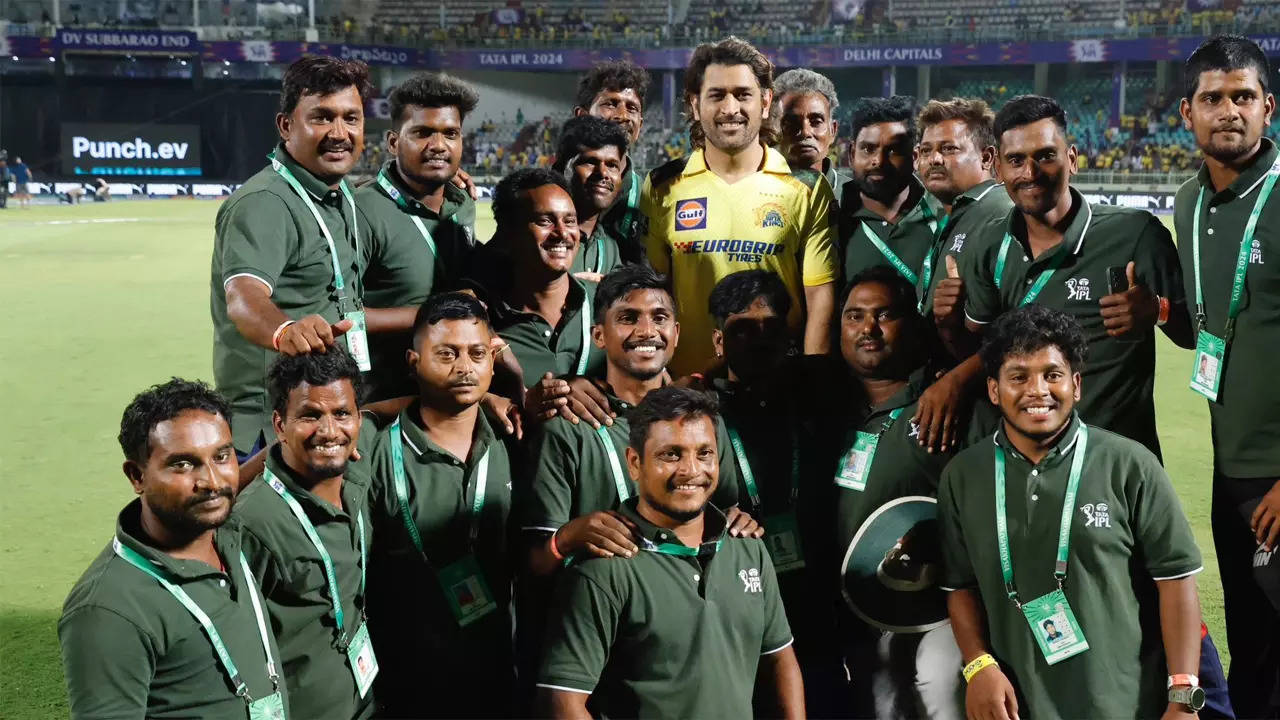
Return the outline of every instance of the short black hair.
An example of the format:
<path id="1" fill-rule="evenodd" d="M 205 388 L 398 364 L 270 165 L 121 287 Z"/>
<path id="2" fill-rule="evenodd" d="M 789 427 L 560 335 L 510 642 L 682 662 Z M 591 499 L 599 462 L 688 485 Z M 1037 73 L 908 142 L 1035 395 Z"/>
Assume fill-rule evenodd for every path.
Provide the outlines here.
<path id="1" fill-rule="evenodd" d="M 392 90 L 388 98 L 390 109 L 390 117 L 394 128 L 399 127 L 404 121 L 404 117 L 409 106 L 417 106 L 427 108 L 456 107 L 462 120 L 475 109 L 479 101 L 479 95 L 472 87 L 460 79 L 444 73 L 425 72 L 414 75 Z"/>
<path id="2" fill-rule="evenodd" d="M 602 62 L 595 65 L 579 79 L 575 104 L 585 110 L 590 108 L 599 93 L 605 91 L 620 92 L 627 89 L 633 89 L 640 100 L 642 112 L 650 86 L 649 74 L 642 67 L 628 60 L 612 60 Z"/>
<path id="3" fill-rule="evenodd" d="M 358 403 L 361 390 L 361 375 L 358 365 L 345 348 L 344 341 L 340 340 L 324 352 L 293 356 L 281 355 L 271 365 L 267 374 L 267 389 L 274 410 L 285 417 L 290 392 L 304 383 L 313 386 L 322 386 L 343 380 L 350 380 Z"/>
<path id="4" fill-rule="evenodd" d="M 222 417 L 230 427 L 232 417 L 229 403 L 224 397 L 204 382 L 187 380 L 174 377 L 167 382 L 155 385 L 137 394 L 126 407 L 121 418 L 118 440 L 126 459 L 141 465 L 146 463 L 151 454 L 150 433 L 158 424 L 173 419 L 183 412 L 190 410 L 202 411 Z"/>
<path id="5" fill-rule="evenodd" d="M 1256 70 L 1264 96 L 1269 93 L 1270 67 L 1265 53 L 1257 43 L 1244 36 L 1232 34 L 1222 34 L 1208 39 L 1189 55 L 1184 65 L 1184 96 L 1189 102 L 1198 89 L 1200 76 L 1203 72 L 1216 70 L 1229 71 L 1252 68 Z"/>
<path id="6" fill-rule="evenodd" d="M 1064 109 L 1052 98 L 1036 95 L 1028 94 L 1018 96 L 1012 99 L 1002 107 L 995 117 L 992 130 L 997 147 L 1000 146 L 1002 135 L 1008 130 L 1051 118 L 1065 137 L 1067 133 L 1067 117 Z"/>
<path id="7" fill-rule="evenodd" d="M 1056 625 L 1052 619 L 1043 620 L 1042 627 L 1047 630 L 1052 625 L 1056 630 Z"/>
<path id="8" fill-rule="evenodd" d="M 360 60 L 346 60 L 325 56 L 307 55 L 292 63 L 283 74 L 280 107 L 280 112 L 286 115 L 292 113 L 303 95 L 329 95 L 343 90 L 348 87 L 355 86 L 362 100 L 370 100 L 374 91 L 370 80 L 368 66 Z"/>
<path id="9" fill-rule="evenodd" d="M 654 423 L 694 417 L 707 417 L 715 423 L 718 411 L 716 400 L 708 393 L 672 385 L 652 390 L 627 414 L 630 423 L 628 440 L 629 446 L 641 455 L 651 427 Z"/>
<path id="10" fill-rule="evenodd" d="M 588 115 L 571 118 L 565 122 L 561 130 L 554 168 L 562 173 L 567 163 L 583 149 L 594 150 L 609 146 L 617 146 L 621 158 L 625 158 L 628 150 L 628 135 L 619 124 Z"/>
<path id="11" fill-rule="evenodd" d="M 412 331 L 415 347 L 420 331 L 443 320 L 477 319 L 488 325 L 490 321 L 487 309 L 474 295 L 461 292 L 447 292 L 431 295 L 421 304 L 416 313 Z"/>
<path id="12" fill-rule="evenodd" d="M 556 185 L 571 194 L 567 181 L 562 175 L 545 168 L 528 167 L 518 169 L 504 177 L 494 189 L 491 209 L 498 230 L 513 224 L 519 224 L 518 215 L 521 211 L 520 193 L 548 185 Z"/>
<path id="13" fill-rule="evenodd" d="M 855 141 L 863 128 L 873 124 L 902 122 L 907 127 L 909 141 L 913 146 L 917 138 L 916 115 L 916 101 L 908 96 L 896 95 L 889 97 L 868 97 L 861 100 L 855 105 L 850 124 L 850 138 Z"/>
<path id="14" fill-rule="evenodd" d="M 760 269 L 737 271 L 726 276 L 717 283 L 710 294 L 708 302 L 708 309 L 718 328 L 723 329 L 729 315 L 746 311 L 757 298 L 763 298 L 770 309 L 780 316 L 785 317 L 789 314 L 791 307 L 791 297 L 780 277 L 772 271 Z"/>
<path id="15" fill-rule="evenodd" d="M 880 284 L 889 289 L 892 307 L 903 314 L 903 316 L 918 315 L 918 298 L 915 285 L 905 278 L 894 268 L 882 265 L 877 265 L 865 269 L 855 274 L 846 285 L 836 312 L 839 314 L 855 288 L 860 285 L 870 283 Z"/>
<path id="16" fill-rule="evenodd" d="M 622 266 L 606 275 L 601 281 L 595 291 L 593 324 L 604 324 L 609 309 L 617 302 L 636 290 L 659 290 L 670 295 L 669 282 L 667 277 L 646 265 L 635 264 Z"/>
<path id="17" fill-rule="evenodd" d="M 1087 342 L 1081 326 L 1071 317 L 1057 310 L 1039 304 L 1030 304 L 1005 313 L 995 320 L 986 332 L 980 355 L 986 375 L 990 378 L 997 378 L 1004 362 L 1010 356 L 1031 354 L 1051 345 L 1058 348 L 1074 372 L 1081 372 L 1087 353 Z"/>

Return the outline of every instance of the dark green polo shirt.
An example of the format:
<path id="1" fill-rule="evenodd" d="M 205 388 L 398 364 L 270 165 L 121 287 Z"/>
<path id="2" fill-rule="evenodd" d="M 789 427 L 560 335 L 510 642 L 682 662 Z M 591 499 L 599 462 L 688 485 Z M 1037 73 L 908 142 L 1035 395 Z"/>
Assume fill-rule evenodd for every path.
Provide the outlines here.
<path id="1" fill-rule="evenodd" d="M 633 170 L 629 156 L 620 189 L 614 201 L 601 215 L 589 238 L 583 238 L 572 265 L 572 272 L 593 272 L 607 274 L 623 264 L 641 264 L 647 260 L 643 239 L 647 229 L 647 218 L 639 209 L 639 190 L 643 181 Z M 631 197 L 634 188 L 634 203 Z"/>
<path id="2" fill-rule="evenodd" d="M 760 656 L 782 650 L 792 643 L 772 564 L 761 540 L 728 537 L 723 515 L 708 507 L 704 540 L 697 557 L 682 557 L 642 551 L 633 559 L 585 559 L 570 566 L 562 576 L 552 613 L 543 665 L 538 677 L 539 687 L 592 694 L 587 707 L 598 717 L 741 718 L 752 716 L 752 698 Z M 639 526 L 644 546 L 680 542 L 671 531 L 654 526 L 636 511 L 636 498 L 622 505 L 621 512 Z"/>
<path id="3" fill-rule="evenodd" d="M 1099 302 L 1108 292 L 1108 268 L 1135 262 L 1137 278 L 1156 294 L 1181 304 L 1184 294 L 1182 270 L 1168 230 L 1148 211 L 1089 204 L 1076 189 L 1070 190 L 1079 209 L 1064 234 L 1067 255 L 1034 302 L 1057 309 L 1074 318 L 1083 328 L 1089 348 L 1082 373 L 1081 399 L 1077 408 L 1086 421 L 1138 441 L 1159 456 L 1153 393 L 1155 362 L 1155 328 L 1149 328 L 1134 337 L 1113 338 L 1106 333 Z M 968 242 L 978 241 L 963 271 L 967 296 L 966 315 L 975 323 L 988 324 L 1005 311 L 1018 307 L 1030 287 L 1064 247 L 1060 244 L 1031 259 L 1023 216 L 1015 208 L 1003 219 L 985 224 Z M 996 287 L 994 275 L 1003 236 L 1009 231 L 1015 239 L 1008 251 L 1000 288 Z"/>
<path id="4" fill-rule="evenodd" d="M 332 258 L 325 236 L 304 201 L 270 165 L 248 179 L 217 211 L 212 259 L 210 307 L 214 331 L 213 365 L 216 388 L 232 403 L 235 447 L 242 452 L 249 450 L 262 434 L 270 440 L 272 411 L 264 383 L 267 370 L 276 353 L 245 340 L 228 315 L 224 286 L 238 275 L 256 278 L 271 289 L 271 299 L 291 320 L 317 313 L 334 323 L 341 319 L 335 289 Z M 340 190 L 332 189 L 293 160 L 281 145 L 274 151 L 279 162 L 290 169 L 308 194 L 332 234 L 343 274 L 347 297 L 353 300 L 360 298 L 358 257 L 368 239 L 368 226 L 357 218 Z"/>
<path id="5" fill-rule="evenodd" d="M 1242 310 L 1237 318 L 1217 401 L 1208 403 L 1212 420 L 1215 463 L 1218 470 L 1231 478 L 1280 478 L 1280 406 L 1266 381 L 1274 370 L 1275 354 L 1280 345 L 1280 199 L 1278 191 L 1267 201 L 1260 216 L 1250 250 Z M 1195 320 L 1195 280 L 1192 253 L 1193 218 L 1199 189 L 1205 188 L 1200 221 L 1200 251 L 1207 332 L 1223 337 L 1237 259 L 1246 223 L 1261 190 L 1262 182 L 1278 155 L 1275 143 L 1264 137 L 1262 151 L 1252 167 L 1241 174 L 1229 187 L 1216 194 L 1205 168 L 1180 188 L 1175 201 L 1175 222 L 1188 308 Z M 1183 385 L 1191 378 L 1191 362 L 1189 354 L 1177 371 Z"/>
<path id="6" fill-rule="evenodd" d="M 201 625 L 185 607 L 157 581 L 116 554 L 109 542 L 71 589 L 57 627 L 70 700 L 71 718 L 90 720 L 122 718 L 223 718 L 241 720 L 247 716 L 246 703 L 236 693 Z M 241 529 L 233 520 L 216 530 L 214 544 L 226 569 L 223 573 L 199 561 L 178 559 L 144 544 L 140 524 L 141 500 L 133 500 L 119 515 L 115 539 L 154 563 L 165 577 L 185 591 L 213 622 L 253 699 L 265 697 L 273 691 L 251 598 L 251 580 L 245 577 L 240 563 Z M 280 656 L 274 637 L 269 634 L 270 647 L 278 663 Z"/>
<path id="7" fill-rule="evenodd" d="M 533 468 L 530 495 L 518 512 L 520 525 L 524 530 L 552 533 L 572 519 L 594 512 L 619 509 L 619 496 L 607 452 L 597 431 L 585 422 L 573 424 L 557 416 L 535 428 L 530 445 L 530 458 Z M 718 486 L 712 497 L 712 503 L 723 510 L 738 504 L 738 478 L 729 439 L 722 420 L 717 416 L 716 425 L 720 474 Z M 627 414 L 633 407 L 607 391 L 606 396 L 617 416 L 611 426 L 603 426 L 614 447 L 630 498 L 637 492 L 627 469 L 625 451 L 629 444 L 629 423 Z"/>
<path id="8" fill-rule="evenodd" d="M 239 495 L 232 515 L 243 524 L 245 553 L 265 595 L 273 631 L 281 641 L 282 676 L 286 677 L 296 717 L 368 718 L 373 710 L 373 690 L 360 699 L 345 649 L 339 648 L 335 624 L 336 620 L 322 558 L 283 498 L 259 476 Z M 349 464 L 342 487 L 342 511 L 303 488 L 283 460 L 277 444 L 268 452 L 267 465 L 302 507 L 331 558 L 341 594 L 345 629 L 349 639 L 359 629 L 366 596 L 360 592 L 362 572 L 356 516 L 363 514 L 365 543 L 369 543 L 372 533 L 367 460 Z M 375 435 L 371 421 L 366 421 L 362 434 Z M 361 439 L 361 453 L 368 453 L 368 440 Z"/>
<path id="9" fill-rule="evenodd" d="M 933 271 L 928 288 L 923 287 L 923 277 L 917 287 L 917 295 L 923 298 L 925 316 L 932 318 L 933 293 L 939 281 L 947 277 L 946 255 L 956 258 L 958 270 L 963 268 L 966 249 L 972 249 L 977 243 L 968 241 L 971 234 L 976 238 L 981 227 L 1007 215 L 1013 204 L 1003 185 L 990 179 L 979 184 L 957 197 L 953 204 L 951 213 L 945 217 L 945 226 L 940 232 L 931 254 Z"/>
<path id="10" fill-rule="evenodd" d="M 852 178 L 847 171 L 837 168 L 835 164 L 830 157 L 823 159 L 823 169 L 822 173 L 831 187 L 836 201 L 833 205 L 833 209 L 838 210 L 839 206 L 839 200 L 843 195 L 843 188 Z"/>
<path id="11" fill-rule="evenodd" d="M 463 461 L 431 441 L 423 427 L 417 402 L 399 415 L 408 504 L 430 566 L 423 561 L 408 532 L 395 490 L 391 426 L 380 431 L 371 454 L 371 507 L 375 541 L 370 570 L 370 631 L 382 667 L 377 682 L 378 701 L 388 716 L 421 713 L 423 697 L 432 697 L 436 716 L 450 715 L 440 708 L 455 708 L 458 713 L 478 712 L 482 708 L 509 711 L 513 661 L 511 645 L 510 588 L 513 571 L 508 539 L 513 483 L 512 448 L 495 434 L 484 413 L 478 411 L 471 450 Z M 461 628 L 445 597 L 436 572 L 473 553 L 485 580 L 499 609 Z M 475 547 L 470 546 L 471 515 L 481 459 L 488 453 L 484 500 Z M 423 657 L 450 658 L 425 675 L 420 664 Z"/>
<path id="12" fill-rule="evenodd" d="M 1004 588 L 996 535 L 993 445 L 985 441 L 962 451 L 944 470 L 938 499 L 945 562 L 944 583 L 947 587 L 974 589 L 982 596 L 991 651 L 1025 699 L 1024 712 L 1034 718 L 1079 718 L 1160 717 L 1166 706 L 1166 669 L 1155 581 L 1186 577 L 1201 570 L 1201 555 L 1171 483 L 1157 458 L 1136 442 L 1090 424 L 1082 475 L 1074 510 L 1065 594 L 1091 648 L 1083 653 L 1048 666 L 1023 615 L 1008 598 Z M 1021 600 L 1029 601 L 1055 589 L 1054 568 L 1062 505 L 1076 440 L 1077 416 L 1050 454 L 1035 466 L 1015 451 L 1002 430 L 992 436 L 1006 451 L 1006 511 L 1015 584 Z"/>
<path id="13" fill-rule="evenodd" d="M 933 248 L 937 221 L 940 215 L 936 202 L 925 190 L 923 184 L 913 176 L 910 181 L 910 195 L 907 202 L 908 211 L 892 224 L 863 205 L 857 183 L 851 182 L 844 185 L 840 203 L 838 230 L 844 283 L 860 272 L 871 267 L 893 265 L 861 230 L 864 223 L 919 277 L 925 259 Z"/>
<path id="14" fill-rule="evenodd" d="M 593 313 L 591 304 L 597 284 L 579 280 L 571 276 L 569 280 L 569 290 L 559 323 L 554 328 L 540 315 L 515 309 L 502 300 L 490 303 L 492 328 L 509 344 L 523 371 L 525 386 L 531 387 L 539 382 L 548 371 L 557 377 L 577 375 L 586 331 L 587 363 L 583 375 L 598 377 L 602 375 L 605 361 L 604 352 L 592 343 L 589 336 Z"/>
<path id="15" fill-rule="evenodd" d="M 370 183 L 355 193 L 357 205 L 371 230 L 366 243 L 362 243 L 364 303 L 369 307 L 384 308 L 420 305 L 434 290 L 451 289 L 474 245 L 475 205 L 467 192 L 447 182 L 444 187 L 444 202 L 439 214 L 414 199 L 391 161 L 384 166 L 383 171 L 409 208 L 403 209 L 377 181 Z M 374 370 L 366 376 L 366 399 L 372 401 L 414 394 L 416 389 L 405 364 L 405 352 L 410 344 L 411 332 L 371 334 L 368 341 Z M 437 250 L 434 254 L 411 217 L 415 215 L 430 234 Z"/>

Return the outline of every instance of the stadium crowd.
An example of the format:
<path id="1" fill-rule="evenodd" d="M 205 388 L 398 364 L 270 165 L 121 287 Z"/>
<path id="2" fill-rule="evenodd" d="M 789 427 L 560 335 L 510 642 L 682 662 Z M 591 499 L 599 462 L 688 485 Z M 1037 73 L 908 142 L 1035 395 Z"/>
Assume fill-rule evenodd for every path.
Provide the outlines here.
<path id="1" fill-rule="evenodd" d="M 1186 59 L 1180 117 L 1201 151 L 1201 169 L 1177 193 L 1176 235 L 1145 211 L 1091 204 L 1071 184 L 1079 164 L 1062 105 L 1048 96 L 1018 95 L 994 113 L 983 99 L 860 98 L 849 117 L 850 152 L 831 158 L 841 103 L 830 80 L 805 68 L 779 74 L 752 44 L 734 37 L 698 46 L 683 77 L 691 152 L 639 174 L 628 152 L 642 132 L 649 75 L 629 62 L 605 62 L 586 74 L 548 160 L 509 171 L 493 190 L 494 237 L 476 238 L 474 186 L 459 168 L 478 95 L 446 74 L 419 73 L 393 90 L 384 162 L 369 184 L 346 182 L 362 151 L 369 70 L 359 61 L 304 56 L 285 72 L 271 161 L 218 209 L 210 273 L 215 387 L 176 378 L 139 392 L 122 414 L 123 471 L 138 497 L 119 512 L 116 534 L 69 593 L 58 628 L 73 718 L 661 717 L 1090 718 L 1277 717 L 1276 589 L 1269 566 L 1280 529 L 1280 416 L 1274 394 L 1259 388 L 1278 342 L 1280 206 L 1267 202 L 1280 175 L 1280 152 L 1263 134 L 1275 109 L 1266 57 L 1251 39 L 1219 35 Z M 1156 330 L 1194 353 L 1189 388 L 1207 398 L 1214 428 L 1213 528 L 1233 658 L 1228 679 L 1202 621 L 1195 581 L 1203 560 L 1161 460 L 1153 397 Z"/>

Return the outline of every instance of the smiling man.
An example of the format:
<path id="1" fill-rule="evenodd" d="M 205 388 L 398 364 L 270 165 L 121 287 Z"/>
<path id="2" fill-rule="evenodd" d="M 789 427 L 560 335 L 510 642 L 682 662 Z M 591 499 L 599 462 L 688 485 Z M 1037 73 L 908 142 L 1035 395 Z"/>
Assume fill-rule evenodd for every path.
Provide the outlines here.
<path id="1" fill-rule="evenodd" d="M 58 626 L 72 719 L 81 720 L 130 717 L 285 718 L 286 705 L 277 644 L 263 617 L 261 597 L 244 557 L 240 527 L 229 519 L 238 482 L 238 466 L 231 437 L 230 409 L 225 400 L 203 383 L 174 379 L 138 394 L 123 412 L 118 440 L 126 458 L 123 469 L 138 497 L 119 513 L 115 535 L 68 594 Z"/>
<path id="2" fill-rule="evenodd" d="M 622 126 L 593 116 L 578 116 L 567 121 L 561 131 L 554 169 L 563 173 L 568 180 L 576 210 L 582 248 L 574 257 L 573 270 L 579 277 L 597 282 L 606 274 L 623 263 L 622 248 L 638 244 L 638 239 L 632 236 L 630 222 L 619 223 L 621 216 L 612 210 L 621 196 L 626 171 L 628 140 Z"/>
<path id="3" fill-rule="evenodd" d="M 981 354 L 990 402 L 999 408 L 1003 423 L 990 442 L 979 442 L 961 453 L 944 469 L 938 503 L 950 620 L 963 657 L 967 716 L 996 719 L 1138 717 L 1193 718 L 1205 701 L 1196 679 L 1202 630 L 1194 575 L 1202 569 L 1200 553 L 1169 479 L 1155 456 L 1136 442 L 1082 421 L 1075 408 L 1080 396 L 1086 343 L 1082 329 L 1068 314 L 1032 304 L 1003 315 L 988 332 Z M 1062 637 L 1049 639 L 1044 630 L 1048 619 Z"/>
<path id="4" fill-rule="evenodd" d="M 355 192 L 356 204 L 371 225 L 367 243 L 362 246 L 364 271 L 362 281 L 368 322 L 373 370 L 367 377 L 368 402 L 414 394 L 416 386 L 402 361 L 418 306 L 435 290 L 453 288 L 474 246 L 475 203 L 467 192 L 452 183 L 462 158 L 465 119 L 475 108 L 479 99 L 474 89 L 461 81 L 445 74 L 421 73 L 394 88 L 389 97 L 392 126 L 385 139 L 391 158 L 379 172 L 375 181 Z"/>
<path id="5" fill-rule="evenodd" d="M 354 461 L 356 450 L 366 456 L 375 432 L 372 426 L 362 434 L 362 419 L 357 407 L 360 373 L 355 361 L 339 346 L 322 353 L 281 357 L 272 365 L 268 379 L 273 406 L 273 425 L 278 443 L 269 448 L 264 473 L 250 483 L 238 499 L 233 517 L 244 526 L 246 555 L 265 596 L 271 625 L 280 641 L 281 663 L 295 717 L 368 718 L 375 711 L 371 687 L 379 666 L 365 622 L 367 560 L 372 528 L 368 505 L 368 461 Z"/>
<path id="6" fill-rule="evenodd" d="M 265 383 L 268 368 L 277 351 L 288 356 L 322 351 L 343 340 L 365 370 L 370 369 L 361 292 L 361 244 L 368 242 L 368 229 L 358 218 L 353 194 L 343 178 L 354 167 L 364 147 L 364 101 L 373 92 L 364 62 L 308 56 L 292 64 L 283 75 L 280 111 L 275 118 L 281 142 L 269 155 L 270 164 L 248 180 L 218 209 L 211 269 L 211 312 L 214 330 L 213 366 L 216 385 L 232 404 L 236 448 L 242 460 L 264 447 L 271 430 L 271 410 Z"/>
<path id="7" fill-rule="evenodd" d="M 774 133 L 769 117 L 772 96 L 773 65 L 763 53 L 739 38 L 733 37 L 697 47 L 684 76 L 684 97 L 694 151 L 691 157 L 670 162 L 649 173 L 640 204 L 648 220 L 647 257 L 655 269 L 672 277 L 678 319 L 686 326 L 686 341 L 672 360 L 672 372 L 683 375 L 704 370 L 712 363 L 711 324 L 705 305 L 713 287 L 722 277 L 739 270 L 764 269 L 775 273 L 785 282 L 793 304 L 788 319 L 793 338 L 802 341 L 805 355 L 821 355 L 827 352 L 838 268 L 830 226 L 831 191 L 819 174 L 809 169 L 793 169 L 771 145 Z"/>
<path id="8" fill-rule="evenodd" d="M 718 484 L 718 444 L 714 401 L 698 391 L 672 387 L 651 391 L 635 410 L 624 457 L 638 495 L 621 504 L 618 513 L 636 532 L 638 553 L 626 560 L 597 557 L 574 563 L 563 574 L 551 618 L 546 651 L 538 681 L 545 710 L 555 718 L 618 717 L 751 717 L 753 690 L 758 686 L 776 701 L 771 716 L 791 718 L 804 717 L 803 684 L 772 563 L 762 541 L 730 536 L 725 516 L 708 503 Z"/>

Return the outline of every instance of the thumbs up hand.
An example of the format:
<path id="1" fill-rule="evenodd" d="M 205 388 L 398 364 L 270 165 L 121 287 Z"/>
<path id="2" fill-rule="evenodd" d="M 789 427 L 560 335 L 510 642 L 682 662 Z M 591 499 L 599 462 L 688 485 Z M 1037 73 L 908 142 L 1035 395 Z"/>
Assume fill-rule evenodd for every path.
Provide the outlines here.
<path id="1" fill-rule="evenodd" d="M 1135 331 L 1144 331 L 1155 326 L 1159 313 L 1159 300 L 1148 288 L 1137 279 L 1135 262 L 1130 261 L 1126 267 L 1126 275 L 1128 282 L 1128 290 L 1107 295 L 1100 300 L 1100 313 L 1104 320 L 1104 326 L 1110 336 L 1116 337 Z"/>
<path id="2" fill-rule="evenodd" d="M 955 257 L 951 255 L 945 255 L 946 277 L 940 279 L 934 291 L 933 300 L 933 308 L 934 322 L 939 328 L 958 329 L 963 323 L 964 286 Z"/>

